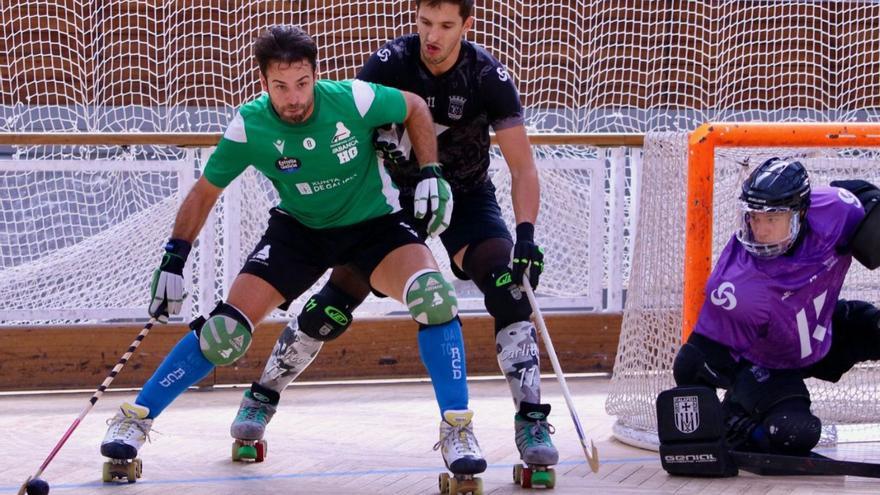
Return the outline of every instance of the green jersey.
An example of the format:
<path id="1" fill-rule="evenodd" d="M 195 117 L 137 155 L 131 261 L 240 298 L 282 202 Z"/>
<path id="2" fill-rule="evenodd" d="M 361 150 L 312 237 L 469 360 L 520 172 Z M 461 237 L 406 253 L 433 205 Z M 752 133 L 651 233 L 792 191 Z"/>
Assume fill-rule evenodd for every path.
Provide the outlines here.
<path id="1" fill-rule="evenodd" d="M 204 177 L 216 187 L 225 187 L 249 166 L 253 166 L 272 182 L 280 197 L 279 207 L 310 228 L 321 229 L 350 225 L 400 210 L 398 192 L 386 170 L 377 158 L 373 142 L 373 129 L 384 124 L 403 122 L 407 113 L 405 99 L 399 90 L 358 80 L 348 81 L 318 80 L 315 85 L 313 114 L 305 121 L 297 124 L 284 122 L 277 115 L 266 94 L 242 106 L 232 121 L 205 166 Z"/>

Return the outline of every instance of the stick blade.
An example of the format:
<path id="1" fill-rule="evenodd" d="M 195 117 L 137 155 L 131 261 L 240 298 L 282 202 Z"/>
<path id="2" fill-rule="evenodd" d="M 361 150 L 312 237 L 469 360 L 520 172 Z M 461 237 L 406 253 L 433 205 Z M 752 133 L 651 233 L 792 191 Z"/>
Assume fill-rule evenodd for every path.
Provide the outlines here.
<path id="1" fill-rule="evenodd" d="M 28 483 L 32 480 L 33 476 L 29 476 L 26 481 L 22 484 L 17 494 L 18 495 L 25 495 Z"/>
<path id="2" fill-rule="evenodd" d="M 586 446 L 584 449 L 585 454 L 590 468 L 593 473 L 598 473 L 600 463 L 598 450 L 595 446 L 592 440 L 590 442 L 590 447 L 591 453 L 587 451 Z"/>

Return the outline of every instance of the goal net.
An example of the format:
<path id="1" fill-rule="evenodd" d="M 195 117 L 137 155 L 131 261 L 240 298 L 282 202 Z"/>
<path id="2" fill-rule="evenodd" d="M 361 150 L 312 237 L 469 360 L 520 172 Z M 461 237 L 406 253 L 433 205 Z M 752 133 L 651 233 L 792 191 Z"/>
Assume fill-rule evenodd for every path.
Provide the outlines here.
<path id="1" fill-rule="evenodd" d="M 632 270 L 618 351 L 606 408 L 608 413 L 618 417 L 613 432 L 621 440 L 638 446 L 653 447 L 657 446 L 655 401 L 659 392 L 673 387 L 672 363 L 682 341 L 683 332 L 692 327 L 702 301 L 702 288 L 711 267 L 736 229 L 737 199 L 741 185 L 751 169 L 771 157 L 795 157 L 807 167 L 812 186 L 826 185 L 833 180 L 858 177 L 880 185 L 880 125 L 864 125 L 859 132 L 849 132 L 845 124 L 825 126 L 819 133 L 816 127 L 779 124 L 754 125 L 751 133 L 766 142 L 727 143 L 716 146 L 703 146 L 715 165 L 702 174 L 697 162 L 703 152 L 694 144 L 712 138 L 705 130 L 714 127 L 714 133 L 736 127 L 720 125 L 702 127 L 690 136 L 686 133 L 647 134 L 644 151 L 644 166 Z M 835 425 L 880 423 L 880 370 L 875 362 L 857 366 L 837 384 L 808 380 L 815 412 L 827 427 L 824 441 L 834 441 Z M 880 279 L 854 260 L 840 297 L 880 303 Z M 702 208 L 687 205 L 708 204 L 712 215 L 699 222 Z M 711 263 L 695 269 L 693 261 L 701 259 Z M 699 240 L 706 235 L 710 236 L 701 247 Z M 807 133 L 813 137 L 802 137 L 797 133 Z M 687 195 L 690 180 L 692 197 Z"/>

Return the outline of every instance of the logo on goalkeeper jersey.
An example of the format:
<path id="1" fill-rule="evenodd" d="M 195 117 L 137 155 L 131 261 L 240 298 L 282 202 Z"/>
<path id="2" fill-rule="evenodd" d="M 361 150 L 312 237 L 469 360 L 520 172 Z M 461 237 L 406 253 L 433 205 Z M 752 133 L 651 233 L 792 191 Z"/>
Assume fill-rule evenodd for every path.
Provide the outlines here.
<path id="1" fill-rule="evenodd" d="M 735 296 L 735 286 L 730 282 L 722 282 L 710 295 L 710 299 L 713 304 L 727 310 L 733 310 L 737 305 L 737 300 Z"/>

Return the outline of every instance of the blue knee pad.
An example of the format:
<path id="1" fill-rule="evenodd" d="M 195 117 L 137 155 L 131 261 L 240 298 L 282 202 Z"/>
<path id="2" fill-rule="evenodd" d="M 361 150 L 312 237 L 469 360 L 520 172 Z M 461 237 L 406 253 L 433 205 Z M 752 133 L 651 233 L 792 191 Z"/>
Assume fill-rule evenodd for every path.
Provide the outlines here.
<path id="1" fill-rule="evenodd" d="M 150 409 L 149 418 L 155 418 L 173 401 L 189 387 L 199 382 L 214 369 L 214 365 L 204 357 L 200 348 L 199 339 L 193 331 L 186 334 L 167 355 L 156 371 L 144 385 L 142 390 L 135 400 L 136 404 L 144 406 Z"/>
<path id="2" fill-rule="evenodd" d="M 460 321 L 455 318 L 447 323 L 431 325 L 422 325 L 418 333 L 418 340 L 420 356 L 430 376 L 440 410 L 441 416 L 447 410 L 457 410 L 468 409 L 468 392 L 466 378 L 466 365 L 464 347 Z"/>

